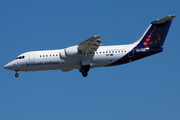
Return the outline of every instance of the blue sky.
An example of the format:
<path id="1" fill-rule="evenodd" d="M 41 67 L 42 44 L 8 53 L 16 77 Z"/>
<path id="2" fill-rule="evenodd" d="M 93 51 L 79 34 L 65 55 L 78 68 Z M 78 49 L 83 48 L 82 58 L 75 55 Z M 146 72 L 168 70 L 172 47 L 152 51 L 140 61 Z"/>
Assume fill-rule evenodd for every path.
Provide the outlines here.
<path id="1" fill-rule="evenodd" d="M 118 0 L 90 0 L 92 1 L 77 0 L 57 1 L 53 0 L 49 1 L 45 0 L 28 1 L 20 0 L 14 1 L 10 0 L 0 1 L 0 42 L 1 60 L 0 67 L 0 120 L 7 120 L 70 120 L 124 120 L 179 120 L 180 116 L 180 78 L 179 69 L 180 65 L 179 44 L 180 12 L 179 8 L 180 4 L 179 0 L 139 0 L 135 1 L 131 0 L 122 1 Z M 131 63 L 119 66 L 90 69 L 87 79 L 82 77 L 78 70 L 73 70 L 69 72 L 62 72 L 62 70 L 30 72 L 19 72 L 20 76 L 17 78 L 14 77 L 15 72 L 3 69 L 3 66 L 17 57 L 21 53 L 34 50 L 42 50 L 61 49 L 76 44 L 85 40 L 94 35 L 101 35 L 102 44 L 107 45 L 128 44 L 134 42 L 139 39 L 151 22 L 157 19 L 160 19 L 171 14 L 177 15 L 172 24 L 166 39 L 163 52 Z"/>

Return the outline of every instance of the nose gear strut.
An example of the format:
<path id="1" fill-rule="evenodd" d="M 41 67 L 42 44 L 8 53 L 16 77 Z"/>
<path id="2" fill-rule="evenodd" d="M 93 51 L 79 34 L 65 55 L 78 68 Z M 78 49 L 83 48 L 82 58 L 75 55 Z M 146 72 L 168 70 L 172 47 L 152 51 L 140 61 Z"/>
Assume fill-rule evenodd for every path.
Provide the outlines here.
<path id="1" fill-rule="evenodd" d="M 15 77 L 18 77 L 19 75 L 17 72 L 16 70 Z"/>

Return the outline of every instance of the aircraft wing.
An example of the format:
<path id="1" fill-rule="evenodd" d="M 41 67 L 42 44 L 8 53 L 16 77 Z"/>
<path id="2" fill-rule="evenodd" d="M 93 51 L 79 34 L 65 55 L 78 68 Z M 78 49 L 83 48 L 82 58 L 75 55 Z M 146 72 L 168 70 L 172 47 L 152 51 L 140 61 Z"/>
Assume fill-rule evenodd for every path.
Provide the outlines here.
<path id="1" fill-rule="evenodd" d="M 96 35 L 98 36 L 94 36 L 78 44 L 78 50 L 85 52 L 92 52 L 96 51 L 99 47 L 101 45 L 102 41 L 98 39 L 102 36 Z"/>

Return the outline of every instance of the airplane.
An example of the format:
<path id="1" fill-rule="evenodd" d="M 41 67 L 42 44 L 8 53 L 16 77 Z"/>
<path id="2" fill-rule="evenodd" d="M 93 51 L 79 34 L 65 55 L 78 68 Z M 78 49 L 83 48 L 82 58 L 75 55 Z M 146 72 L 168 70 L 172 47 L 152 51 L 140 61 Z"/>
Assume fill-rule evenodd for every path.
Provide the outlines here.
<path id="1" fill-rule="evenodd" d="M 139 40 L 131 44 L 124 45 L 102 46 L 102 41 L 98 38 L 102 37 L 100 35 L 96 35 L 78 44 L 62 49 L 54 50 L 34 51 L 26 52 L 20 55 L 14 60 L 5 65 L 4 68 L 6 69 L 15 71 L 15 77 L 19 77 L 18 71 L 30 71 L 51 70 L 55 70 L 60 69 L 63 71 L 69 71 L 75 69 L 79 69 L 79 72 L 81 72 L 83 77 L 87 76 L 90 69 L 97 67 L 102 67 L 119 65 L 131 62 L 163 51 L 163 45 L 169 29 L 173 19 L 177 15 L 170 15 L 164 18 L 151 22 L 151 23 Z"/>

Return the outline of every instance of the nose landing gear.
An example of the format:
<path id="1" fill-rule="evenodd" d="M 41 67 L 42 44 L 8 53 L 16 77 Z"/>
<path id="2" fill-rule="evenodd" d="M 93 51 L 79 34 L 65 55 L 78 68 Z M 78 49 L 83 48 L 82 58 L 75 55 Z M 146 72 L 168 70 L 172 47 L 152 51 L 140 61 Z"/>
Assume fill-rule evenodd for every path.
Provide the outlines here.
<path id="1" fill-rule="evenodd" d="M 18 77 L 19 75 L 17 72 L 16 70 L 15 77 Z"/>

